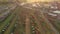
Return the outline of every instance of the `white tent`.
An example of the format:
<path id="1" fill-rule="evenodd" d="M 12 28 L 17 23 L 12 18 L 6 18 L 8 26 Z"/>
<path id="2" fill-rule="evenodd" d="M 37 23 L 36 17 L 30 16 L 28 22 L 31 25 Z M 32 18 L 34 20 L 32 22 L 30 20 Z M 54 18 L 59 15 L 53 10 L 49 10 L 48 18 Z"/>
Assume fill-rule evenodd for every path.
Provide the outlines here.
<path id="1" fill-rule="evenodd" d="M 60 11 L 56 10 L 58 11 L 53 11 L 53 13 L 55 13 L 60 14 Z"/>

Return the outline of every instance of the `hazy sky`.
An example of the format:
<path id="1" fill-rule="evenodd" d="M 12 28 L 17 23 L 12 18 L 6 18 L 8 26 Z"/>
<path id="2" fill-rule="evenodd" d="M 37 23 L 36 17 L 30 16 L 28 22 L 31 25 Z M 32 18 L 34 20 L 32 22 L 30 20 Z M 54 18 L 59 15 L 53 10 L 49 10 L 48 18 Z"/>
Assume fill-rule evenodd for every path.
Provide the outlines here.
<path id="1" fill-rule="evenodd" d="M 47 2 L 52 1 L 56 1 L 54 0 L 26 0 L 29 2 L 36 2 L 40 1 L 42 2 L 49 1 Z"/>

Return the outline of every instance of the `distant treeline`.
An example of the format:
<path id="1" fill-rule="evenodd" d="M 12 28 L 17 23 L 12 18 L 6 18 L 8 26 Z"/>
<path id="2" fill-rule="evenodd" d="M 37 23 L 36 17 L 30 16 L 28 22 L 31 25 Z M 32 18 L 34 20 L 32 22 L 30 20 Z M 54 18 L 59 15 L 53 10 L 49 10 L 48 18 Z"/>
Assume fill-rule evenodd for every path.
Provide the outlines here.
<path id="1" fill-rule="evenodd" d="M 2 3 L 7 2 L 15 2 L 15 0 L 0 0 L 0 3 L 4 2 Z"/>
<path id="2" fill-rule="evenodd" d="M 0 2 L 8 2 L 8 0 L 0 0 Z"/>

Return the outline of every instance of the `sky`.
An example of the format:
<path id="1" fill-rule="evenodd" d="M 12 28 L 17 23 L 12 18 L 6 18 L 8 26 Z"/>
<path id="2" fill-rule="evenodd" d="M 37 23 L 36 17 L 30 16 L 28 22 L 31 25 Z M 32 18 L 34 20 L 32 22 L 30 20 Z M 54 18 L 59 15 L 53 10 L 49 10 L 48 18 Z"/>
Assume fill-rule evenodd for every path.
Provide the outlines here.
<path id="1" fill-rule="evenodd" d="M 26 0 L 29 2 L 37 2 L 39 1 L 44 2 L 48 2 L 53 1 L 55 0 Z"/>

